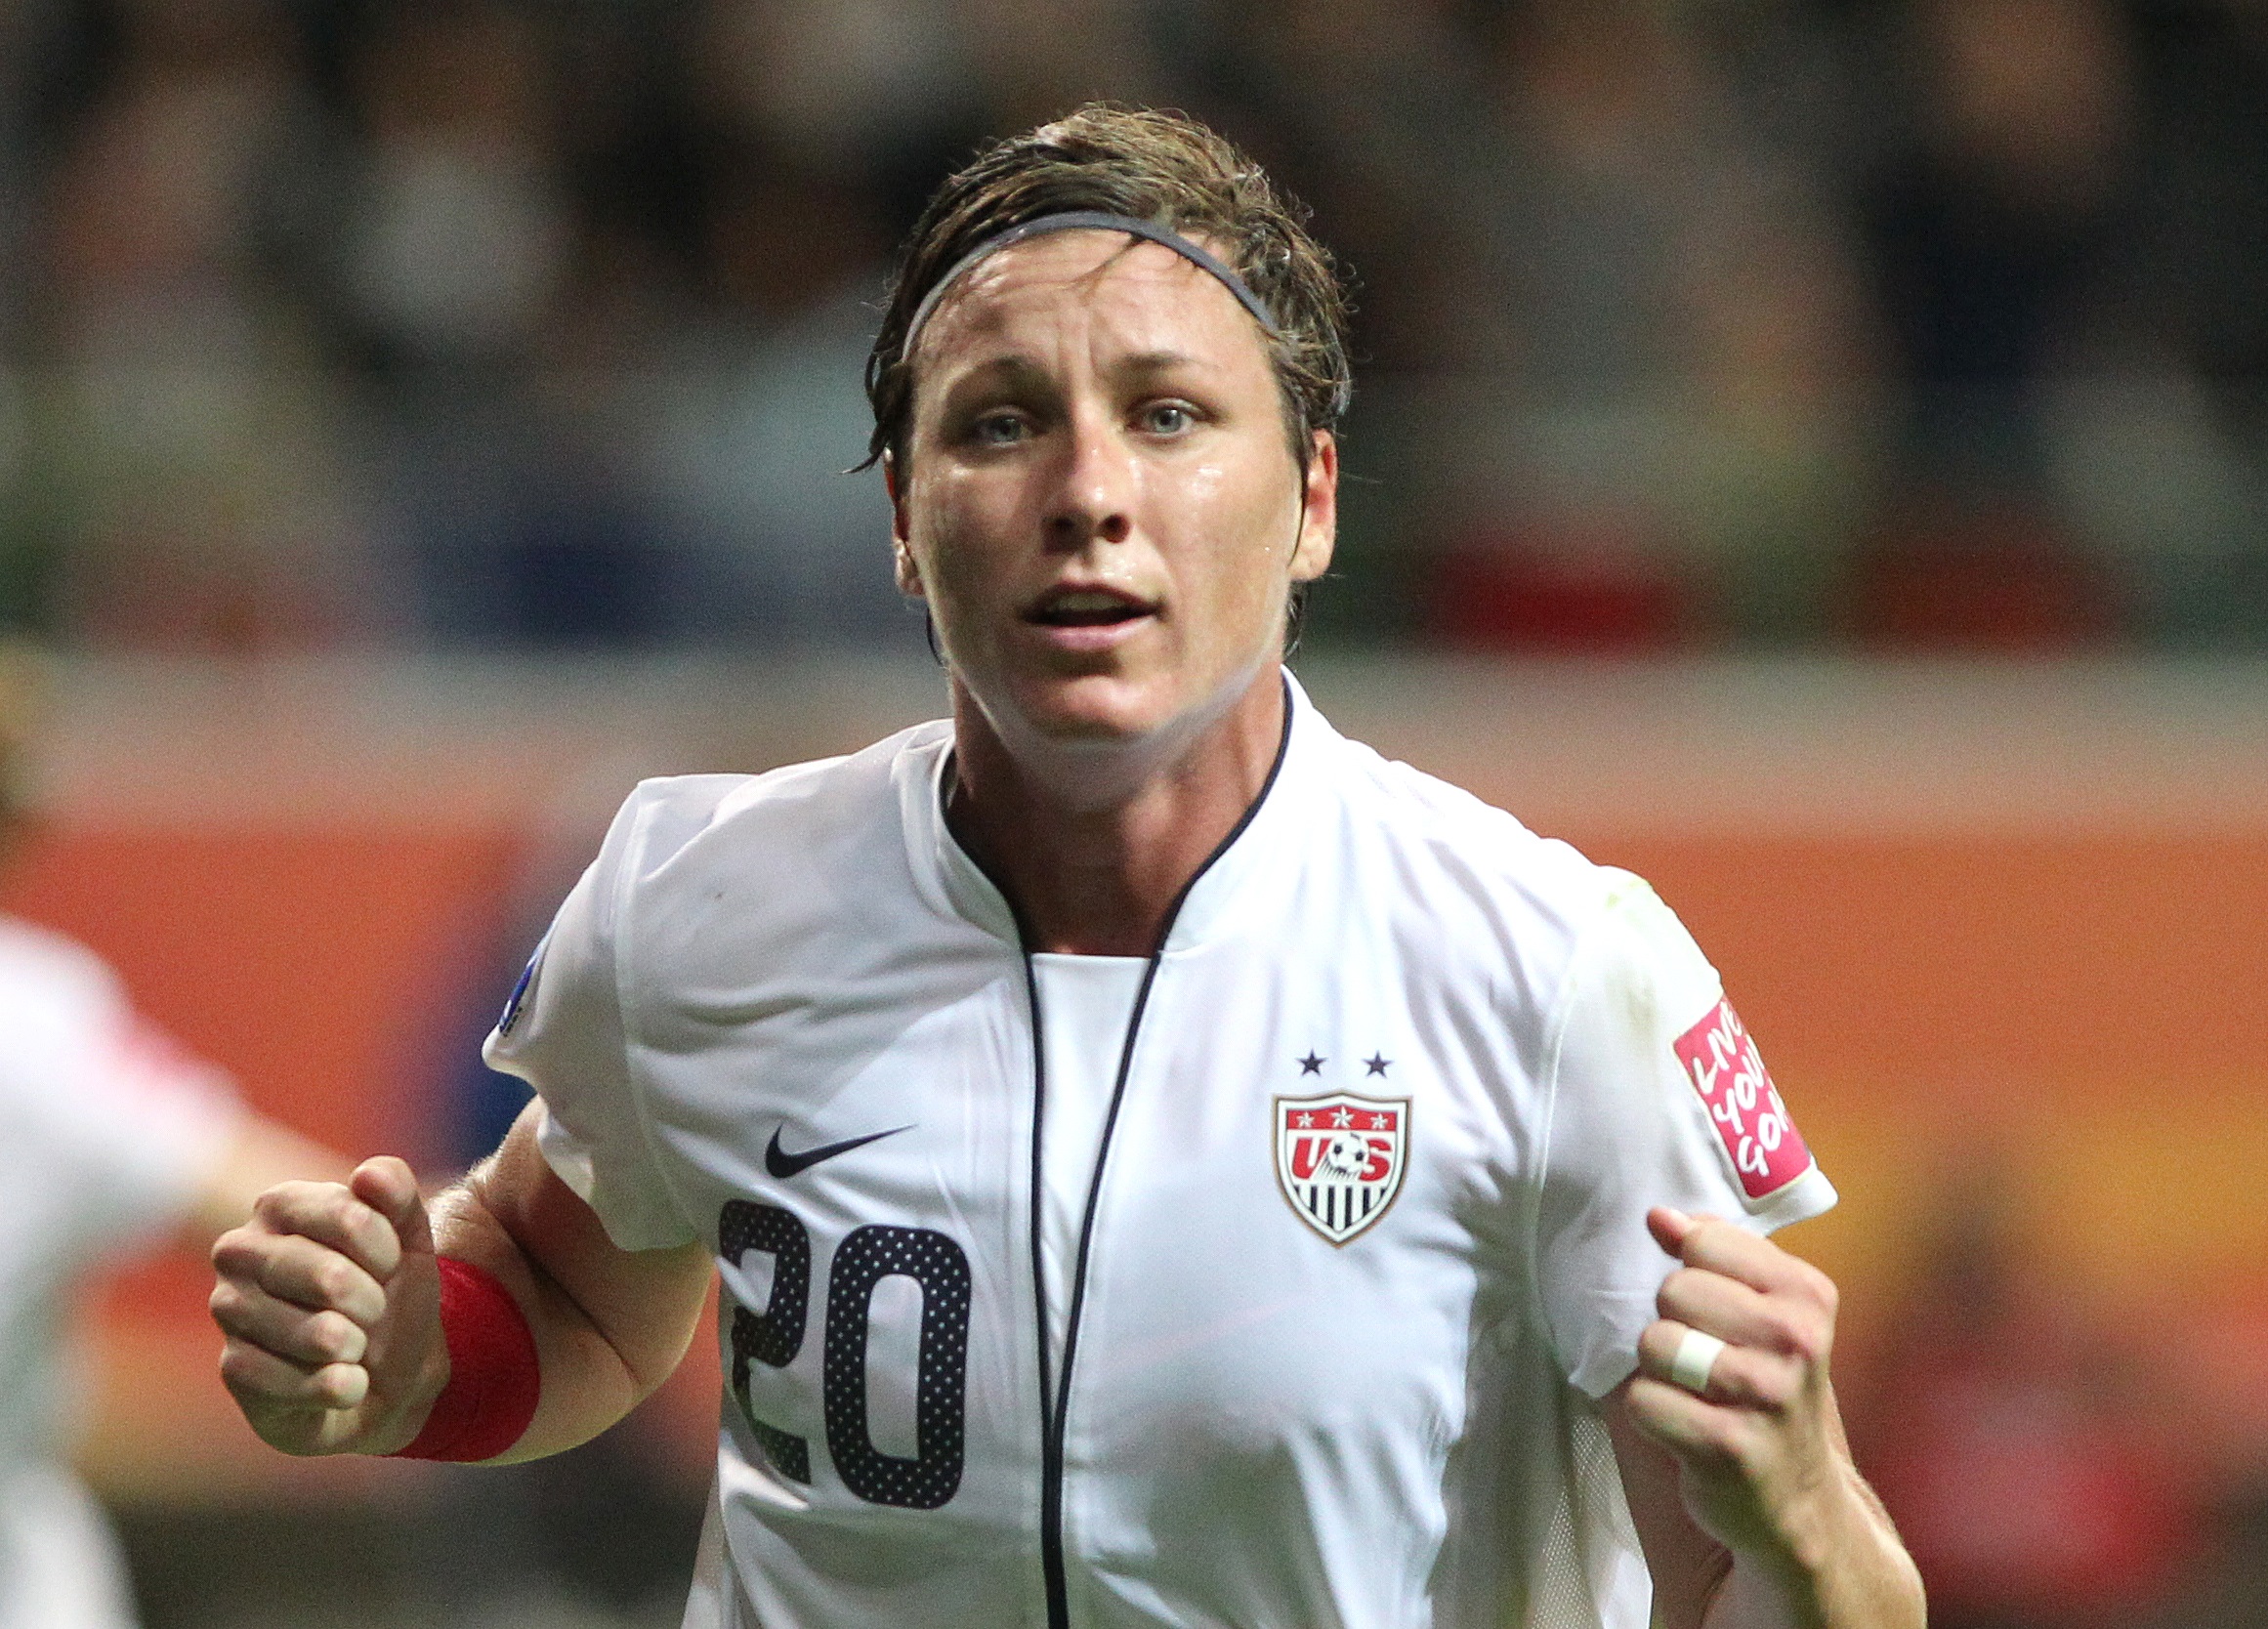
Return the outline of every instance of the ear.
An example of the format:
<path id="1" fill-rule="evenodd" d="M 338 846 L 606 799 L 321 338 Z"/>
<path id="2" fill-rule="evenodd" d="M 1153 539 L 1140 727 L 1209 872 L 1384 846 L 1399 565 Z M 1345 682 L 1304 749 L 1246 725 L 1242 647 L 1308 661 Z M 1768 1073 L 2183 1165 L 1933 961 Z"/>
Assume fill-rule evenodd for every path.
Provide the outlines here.
<path id="1" fill-rule="evenodd" d="M 1312 451 L 1305 476 L 1299 534 L 1291 557 L 1289 574 L 1293 582 L 1312 582 L 1327 570 L 1335 550 L 1337 486 L 1339 471 L 1335 437 L 1330 431 L 1319 430 L 1312 432 Z"/>
<path id="2" fill-rule="evenodd" d="M 912 598 L 926 598 L 917 564 L 910 547 L 905 497 L 894 452 L 885 451 L 881 461 L 881 468 L 892 510 L 892 546 L 895 582 L 900 594 Z"/>

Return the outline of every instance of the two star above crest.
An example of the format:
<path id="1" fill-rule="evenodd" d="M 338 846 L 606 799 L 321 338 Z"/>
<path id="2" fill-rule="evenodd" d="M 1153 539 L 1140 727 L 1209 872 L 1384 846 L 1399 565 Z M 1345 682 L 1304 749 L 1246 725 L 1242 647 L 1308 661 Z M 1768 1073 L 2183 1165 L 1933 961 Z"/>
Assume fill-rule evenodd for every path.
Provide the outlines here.
<path id="1" fill-rule="evenodd" d="M 1375 1053 L 1368 1059 L 1363 1061 L 1368 1077 L 1385 1077 L 1393 1061 L 1385 1059 L 1381 1054 Z M 1303 1075 L 1319 1075 L 1327 1059 L 1317 1055 L 1311 1048 L 1307 1055 L 1294 1061 L 1300 1065 Z"/>

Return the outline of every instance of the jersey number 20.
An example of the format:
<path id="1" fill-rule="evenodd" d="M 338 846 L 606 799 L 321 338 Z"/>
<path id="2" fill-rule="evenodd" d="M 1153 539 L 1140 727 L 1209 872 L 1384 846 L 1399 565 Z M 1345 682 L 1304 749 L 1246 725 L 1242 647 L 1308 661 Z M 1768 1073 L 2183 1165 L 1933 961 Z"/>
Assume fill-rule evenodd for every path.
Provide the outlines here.
<path id="1" fill-rule="evenodd" d="M 971 1274 L 965 1252 L 953 1239 L 931 1230 L 871 1225 L 854 1230 L 835 1251 L 829 1271 L 822 1360 L 822 1402 L 827 1449 L 846 1488 L 868 1503 L 932 1510 L 949 1501 L 957 1490 L 964 1463 L 967 1337 L 971 1307 Z M 807 1331 L 813 1267 L 810 1232 L 795 1215 L 777 1206 L 735 1199 L 723 1206 L 719 1226 L 720 1254 L 735 1266 L 749 1249 L 765 1251 L 775 1258 L 772 1290 L 764 1313 L 733 1309 L 731 1389 L 768 1459 L 778 1472 L 808 1485 L 812 1479 L 807 1440 L 758 1419 L 748 1403 L 751 1361 L 783 1368 L 798 1357 Z M 917 1455 L 913 1459 L 885 1453 L 874 1445 L 867 1422 L 866 1357 L 872 1294 L 881 1278 L 910 1276 L 922 1289 L 915 1416 Z"/>

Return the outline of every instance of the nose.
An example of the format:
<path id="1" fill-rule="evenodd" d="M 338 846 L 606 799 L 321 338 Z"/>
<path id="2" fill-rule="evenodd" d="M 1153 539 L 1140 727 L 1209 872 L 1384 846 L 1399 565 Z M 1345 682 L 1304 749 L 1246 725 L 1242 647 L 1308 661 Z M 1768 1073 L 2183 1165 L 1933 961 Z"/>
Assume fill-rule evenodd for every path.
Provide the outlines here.
<path id="1" fill-rule="evenodd" d="M 1131 535 L 1136 476 L 1132 453 L 1108 420 L 1097 414 L 1075 414 L 1068 428 L 1057 480 L 1045 507 L 1045 530 L 1051 551 L 1075 554 L 1093 542 L 1119 543 Z"/>

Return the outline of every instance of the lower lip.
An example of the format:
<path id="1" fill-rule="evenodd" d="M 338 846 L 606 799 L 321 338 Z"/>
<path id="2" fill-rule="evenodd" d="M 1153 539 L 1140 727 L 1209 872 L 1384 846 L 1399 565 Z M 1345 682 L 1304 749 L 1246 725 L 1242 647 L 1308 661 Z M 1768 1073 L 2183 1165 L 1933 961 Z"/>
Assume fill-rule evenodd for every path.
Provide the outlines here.
<path id="1" fill-rule="evenodd" d="M 1095 652 L 1113 649 L 1155 622 L 1155 613 L 1144 613 L 1115 622 L 1088 624 L 1054 624 L 1035 622 L 1029 624 L 1048 647 L 1069 652 Z"/>

